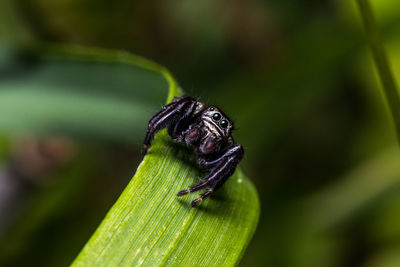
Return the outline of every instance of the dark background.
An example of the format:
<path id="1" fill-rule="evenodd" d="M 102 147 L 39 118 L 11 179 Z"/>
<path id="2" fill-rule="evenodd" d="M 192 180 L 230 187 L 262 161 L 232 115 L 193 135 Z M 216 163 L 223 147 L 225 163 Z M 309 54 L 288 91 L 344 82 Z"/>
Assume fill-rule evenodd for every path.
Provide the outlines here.
<path id="1" fill-rule="evenodd" d="M 0 41 L 7 46 L 39 41 L 84 45 L 129 51 L 146 57 L 167 67 L 179 82 L 184 91 L 209 103 L 218 105 L 234 119 L 236 126 L 235 139 L 245 147 L 246 155 L 241 166 L 257 187 L 262 207 L 258 229 L 241 262 L 241 266 L 400 266 L 400 166 L 394 131 L 379 88 L 355 3 L 348 1 L 207 0 L 203 1 L 63 0 L 3 0 L 0 6 Z M 70 263 L 128 182 L 140 159 L 139 146 L 113 144 L 87 145 L 60 137 L 41 138 L 28 136 L 18 138 L 2 135 L 0 139 L 0 158 L 5 166 L 12 164 L 31 173 L 32 181 L 20 188 L 0 219 L 0 248 L 6 248 L 0 256 L 8 265 L 62 266 Z M 400 2 L 396 0 L 372 1 L 396 78 L 400 72 Z M 62 179 L 68 176 L 81 177 L 89 172 L 96 180 Z M 54 199 L 55 207 L 43 207 L 43 199 Z M 68 167 L 72 162 L 90 161 L 86 166 Z"/>

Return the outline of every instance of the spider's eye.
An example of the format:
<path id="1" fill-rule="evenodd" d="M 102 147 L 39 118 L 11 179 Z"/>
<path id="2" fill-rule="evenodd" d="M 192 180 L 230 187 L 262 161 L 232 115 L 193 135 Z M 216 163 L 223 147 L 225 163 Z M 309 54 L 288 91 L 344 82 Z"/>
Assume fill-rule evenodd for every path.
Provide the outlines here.
<path id="1" fill-rule="evenodd" d="M 226 128 L 228 126 L 228 122 L 226 120 L 222 120 L 220 123 L 220 125 L 222 128 Z"/>
<path id="2" fill-rule="evenodd" d="M 210 111 L 214 111 L 214 107 L 210 107 L 209 109 Z"/>
<path id="3" fill-rule="evenodd" d="M 214 113 L 212 117 L 214 119 L 212 120 L 219 121 L 221 118 L 221 114 L 219 113 Z"/>

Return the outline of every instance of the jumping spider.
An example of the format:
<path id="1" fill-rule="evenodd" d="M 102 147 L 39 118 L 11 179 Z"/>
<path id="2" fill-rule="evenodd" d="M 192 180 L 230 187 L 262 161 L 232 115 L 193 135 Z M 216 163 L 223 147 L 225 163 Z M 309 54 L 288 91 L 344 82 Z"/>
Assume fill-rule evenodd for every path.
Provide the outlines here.
<path id="1" fill-rule="evenodd" d="M 208 107 L 203 103 L 189 96 L 175 97 L 172 102 L 164 107 L 150 119 L 146 136 L 144 142 L 143 154 L 146 154 L 149 147 L 156 132 L 166 127 L 169 135 L 175 140 L 193 147 L 197 156 L 199 165 L 205 169 L 208 173 L 203 182 L 188 189 L 178 192 L 178 196 L 182 196 L 205 188 L 209 188 L 190 204 L 195 206 L 204 199 L 208 198 L 213 192 L 223 185 L 234 172 L 238 163 L 242 159 L 244 152 L 241 144 L 235 144 L 231 134 L 233 127 L 232 121 L 221 111 L 217 107 L 213 106 Z"/>

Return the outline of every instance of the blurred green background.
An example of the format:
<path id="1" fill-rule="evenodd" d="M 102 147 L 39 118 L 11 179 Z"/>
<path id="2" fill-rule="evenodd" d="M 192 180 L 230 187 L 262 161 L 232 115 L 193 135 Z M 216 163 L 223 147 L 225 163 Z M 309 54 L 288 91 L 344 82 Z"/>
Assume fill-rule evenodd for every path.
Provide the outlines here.
<path id="1" fill-rule="evenodd" d="M 23 57 L 23 66 L 9 51 L 28 44 L 40 42 L 80 45 L 129 51 L 150 59 L 168 68 L 179 82 L 184 91 L 208 103 L 218 105 L 234 119 L 237 129 L 234 136 L 245 148 L 246 155 L 241 166 L 256 185 L 261 199 L 261 216 L 258 228 L 240 264 L 248 266 L 400 266 L 400 158 L 393 127 L 380 91 L 355 2 L 342 0 L 305 1 L 293 0 L 284 1 L 270 0 L 227 1 L 217 0 L 192 1 L 76 0 L 2 0 L 0 4 L 0 80 L 4 81 L 29 67 L 29 57 Z M 84 131 L 84 120 L 73 129 L 74 135 L 66 135 L 11 134 L 2 128 L 0 135 L 0 266 L 66 266 L 73 260 L 128 182 L 141 159 L 140 141 L 145 132 L 145 122 L 167 97 L 160 92 L 155 92 L 153 101 L 136 121 L 125 120 L 127 128 L 101 128 L 102 134 L 92 135 Z M 396 78 L 400 78 L 400 2 L 396 0 L 373 0 L 372 3 Z M 114 99 L 127 97 L 123 87 L 117 89 L 111 84 L 93 81 L 90 86 L 103 88 L 102 103 L 107 107 L 109 101 L 120 107 L 125 104 Z M 71 77 L 67 75 L 51 81 L 68 87 Z M 0 120 L 13 120 L 12 114 L 5 115 L 0 113 Z M 90 97 L 89 86 L 82 86 L 82 93 Z M 19 109 L 25 108 L 23 103 L 11 98 Z M 61 67 L 56 64 L 49 69 Z"/>

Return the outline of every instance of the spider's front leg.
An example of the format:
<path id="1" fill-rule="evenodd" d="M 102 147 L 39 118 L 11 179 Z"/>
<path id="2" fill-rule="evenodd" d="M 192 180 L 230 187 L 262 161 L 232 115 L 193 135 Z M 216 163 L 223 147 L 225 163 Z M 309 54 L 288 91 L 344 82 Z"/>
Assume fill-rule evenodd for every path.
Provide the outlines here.
<path id="1" fill-rule="evenodd" d="M 186 190 L 183 190 L 178 193 L 178 197 L 184 195 L 201 190 L 201 189 L 208 188 L 205 193 L 201 194 L 200 197 L 192 201 L 191 205 L 195 206 L 203 200 L 207 198 L 215 191 L 224 184 L 227 180 L 234 172 L 238 164 L 242 158 L 244 153 L 242 146 L 240 144 L 236 144 L 231 146 L 218 158 L 212 161 L 204 161 L 200 164 L 211 170 L 207 176 L 206 175 L 205 181 L 201 183 Z"/>
<path id="2" fill-rule="evenodd" d="M 171 103 L 165 106 L 157 113 L 151 118 L 148 124 L 148 129 L 145 138 L 143 148 L 143 156 L 147 153 L 155 134 L 160 130 L 172 124 L 176 124 L 180 122 L 182 117 L 183 118 L 188 116 L 195 110 L 197 101 L 191 97 L 175 97 Z"/>

